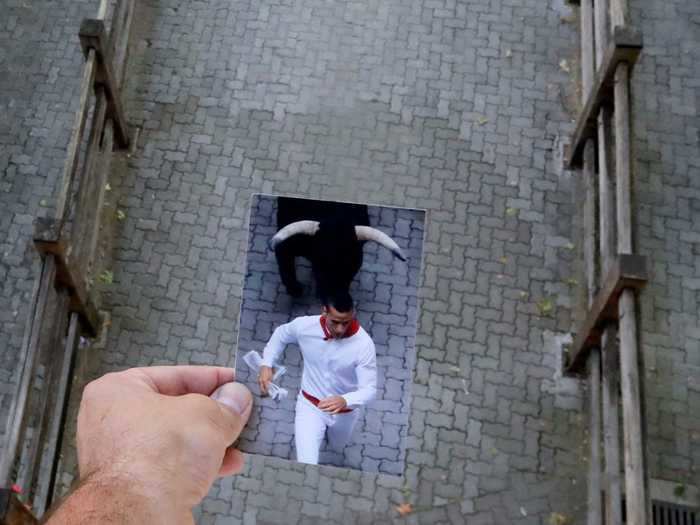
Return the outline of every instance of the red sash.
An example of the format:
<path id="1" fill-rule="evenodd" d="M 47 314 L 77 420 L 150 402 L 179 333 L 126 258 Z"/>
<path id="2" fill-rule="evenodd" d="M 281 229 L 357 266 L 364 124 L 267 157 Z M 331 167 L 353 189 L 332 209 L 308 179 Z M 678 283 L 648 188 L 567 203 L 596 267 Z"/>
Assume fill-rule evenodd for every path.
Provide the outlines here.
<path id="1" fill-rule="evenodd" d="M 317 407 L 320 401 L 319 399 L 309 394 L 305 391 L 301 391 L 303 395 L 303 396 L 313 404 Z M 352 411 L 352 409 L 346 408 L 341 410 L 337 413 L 347 413 Z"/>

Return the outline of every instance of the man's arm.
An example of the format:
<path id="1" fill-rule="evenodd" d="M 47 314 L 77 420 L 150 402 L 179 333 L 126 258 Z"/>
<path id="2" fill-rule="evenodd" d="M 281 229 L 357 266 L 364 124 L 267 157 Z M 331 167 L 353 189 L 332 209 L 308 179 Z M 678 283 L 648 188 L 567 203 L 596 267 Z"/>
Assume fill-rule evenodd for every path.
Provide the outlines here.
<path id="1" fill-rule="evenodd" d="M 291 322 L 281 325 L 275 329 L 271 337 L 263 351 L 262 365 L 272 368 L 274 364 L 282 354 L 287 344 L 298 343 L 297 332 L 299 317 Z"/>
<path id="2" fill-rule="evenodd" d="M 193 524 L 191 509 L 201 501 L 217 477 L 242 471 L 244 456 L 232 446 L 252 412 L 252 396 L 245 386 L 233 382 L 233 369 L 216 367 L 174 366 L 141 368 L 108 374 L 87 385 L 83 392 L 77 423 L 77 446 L 80 484 L 43 522 L 48 525 L 105 524 Z"/>
<path id="3" fill-rule="evenodd" d="M 152 494 L 153 487 L 142 486 L 137 479 L 129 479 L 125 477 L 94 475 L 82 480 L 78 486 L 53 509 L 43 517 L 41 522 L 50 525 L 85 525 L 97 523 L 105 524 L 160 523 L 193 524 L 191 509 L 185 505 L 181 505 L 177 498 L 169 498 L 156 491 Z"/>
<path id="4" fill-rule="evenodd" d="M 359 406 L 364 405 L 376 398 L 377 386 L 377 377 L 376 354 L 373 342 L 363 356 L 356 367 L 356 372 L 358 384 L 357 390 L 348 393 L 341 396 L 346 402 L 348 406 Z"/>

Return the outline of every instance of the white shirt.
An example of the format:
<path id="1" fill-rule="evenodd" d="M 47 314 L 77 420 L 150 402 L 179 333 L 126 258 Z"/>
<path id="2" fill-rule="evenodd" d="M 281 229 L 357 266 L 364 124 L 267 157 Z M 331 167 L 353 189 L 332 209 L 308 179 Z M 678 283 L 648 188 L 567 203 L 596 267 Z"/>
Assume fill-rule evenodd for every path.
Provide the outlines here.
<path id="1" fill-rule="evenodd" d="M 346 338 L 324 340 L 324 333 L 318 315 L 299 317 L 275 329 L 263 352 L 263 365 L 272 367 L 283 351 L 287 344 L 296 343 L 300 347 L 304 363 L 301 384 L 302 390 L 319 399 L 334 396 L 342 396 L 349 407 L 364 405 L 376 397 L 377 374 L 375 345 L 367 332 L 362 327 L 353 335 Z"/>

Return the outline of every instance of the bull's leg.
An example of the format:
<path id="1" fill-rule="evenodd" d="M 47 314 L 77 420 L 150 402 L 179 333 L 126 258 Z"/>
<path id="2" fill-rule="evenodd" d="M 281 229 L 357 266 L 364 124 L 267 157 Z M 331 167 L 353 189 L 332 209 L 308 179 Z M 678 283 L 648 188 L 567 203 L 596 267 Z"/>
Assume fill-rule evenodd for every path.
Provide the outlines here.
<path id="1" fill-rule="evenodd" d="M 294 297 L 300 297 L 303 292 L 303 287 L 298 281 L 296 276 L 295 257 L 293 251 L 283 242 L 275 248 L 275 253 L 282 282 L 285 286 L 289 294 Z"/>

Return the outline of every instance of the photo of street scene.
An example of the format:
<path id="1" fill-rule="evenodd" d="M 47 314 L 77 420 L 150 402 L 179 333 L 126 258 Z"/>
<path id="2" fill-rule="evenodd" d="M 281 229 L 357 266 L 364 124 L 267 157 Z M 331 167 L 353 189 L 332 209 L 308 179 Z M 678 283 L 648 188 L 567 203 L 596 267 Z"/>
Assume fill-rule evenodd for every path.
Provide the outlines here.
<path id="1" fill-rule="evenodd" d="M 275 376 L 268 396 L 261 396 L 258 378 L 263 350 L 277 327 L 303 316 L 313 316 L 302 330 L 323 334 L 317 318 L 323 312 L 319 294 L 337 293 L 327 291 L 335 285 L 346 288 L 342 269 L 358 250 L 362 253 L 361 266 L 347 288 L 353 302 L 358 323 L 373 342 L 376 350 L 376 394 L 374 399 L 345 413 L 324 416 L 331 424 L 321 445 L 317 463 L 396 475 L 402 474 L 410 404 L 411 378 L 414 365 L 418 283 L 424 231 L 425 211 L 411 209 L 323 202 L 305 199 L 280 198 L 267 195 L 253 195 L 251 206 L 246 276 L 243 293 L 235 377 L 253 391 L 256 406 L 238 445 L 244 452 L 294 460 L 298 458 L 295 436 L 295 414 L 300 410 L 322 413 L 305 399 L 298 400 L 304 363 L 297 343 L 287 345 L 275 365 Z M 305 223 L 279 228 L 279 219 L 301 219 L 308 214 L 327 215 L 331 238 L 342 237 L 342 222 L 349 217 L 359 226 L 357 237 L 368 240 L 322 240 L 324 221 L 316 235 L 298 231 Z M 314 265 L 305 257 L 296 257 L 282 247 L 296 242 L 310 244 Z M 320 345 L 321 353 L 330 342 L 311 343 Z M 345 435 L 334 443 L 334 432 Z M 273 248 L 280 234 L 286 238 Z M 314 436 L 304 436 L 305 447 Z M 353 341 L 361 337 L 359 333 L 346 340 Z M 305 429 L 314 422 L 303 421 Z M 297 253 L 306 247 L 296 245 Z M 335 381 L 333 376 L 320 381 Z M 308 344 L 299 336 L 300 345 Z M 345 354 L 355 349 L 342 349 Z"/>

